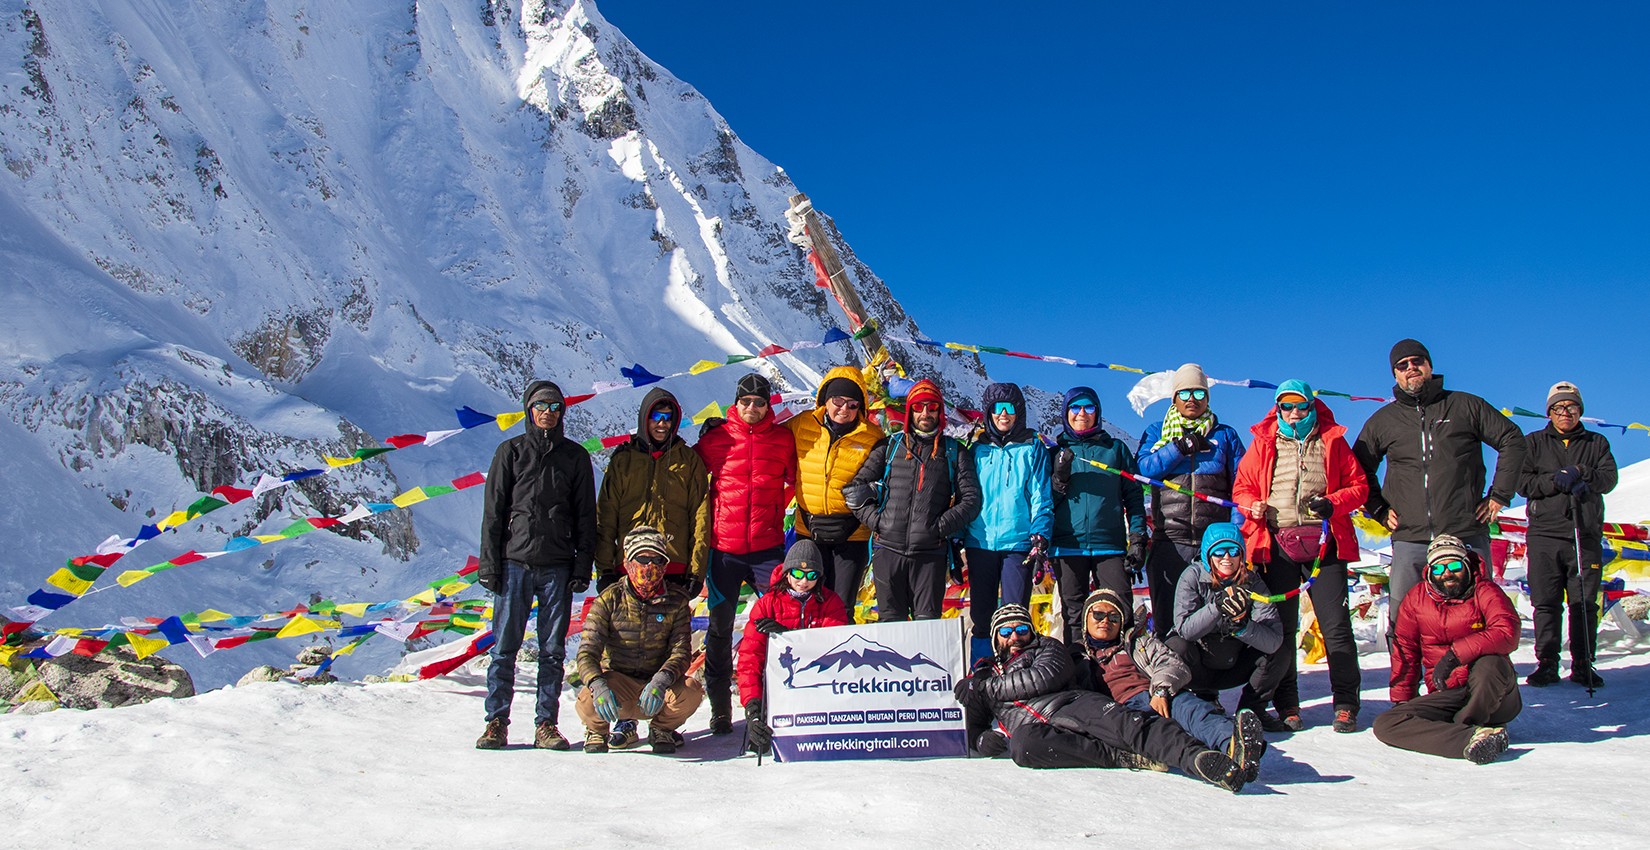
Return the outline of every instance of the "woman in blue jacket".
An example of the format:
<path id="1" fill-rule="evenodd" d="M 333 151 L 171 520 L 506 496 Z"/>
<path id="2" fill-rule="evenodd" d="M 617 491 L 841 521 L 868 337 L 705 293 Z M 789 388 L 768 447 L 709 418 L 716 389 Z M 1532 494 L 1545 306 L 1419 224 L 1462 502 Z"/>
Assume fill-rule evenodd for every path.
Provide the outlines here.
<path id="1" fill-rule="evenodd" d="M 1033 575 L 1032 555 L 1044 555 L 1053 527 L 1050 454 L 1035 432 L 1026 425 L 1026 404 L 1019 386 L 1009 383 L 993 383 L 984 392 L 985 425 L 972 449 L 983 501 L 979 515 L 965 528 L 964 539 L 970 582 L 970 610 L 976 646 L 985 643 L 992 614 L 1000 605 L 1028 605 Z"/>
<path id="2" fill-rule="evenodd" d="M 1068 646 L 1082 646 L 1086 625 L 1083 620 L 1084 601 L 1092 589 L 1109 589 L 1124 601 L 1132 599 L 1131 569 L 1138 569 L 1144 560 L 1146 527 L 1141 484 L 1093 466 L 1090 462 L 1100 463 L 1112 470 L 1133 473 L 1137 470 L 1131 449 L 1103 429 L 1098 394 L 1090 387 L 1078 386 L 1065 393 L 1063 430 L 1057 439 L 1052 460 L 1053 518 L 1052 548 Z"/>

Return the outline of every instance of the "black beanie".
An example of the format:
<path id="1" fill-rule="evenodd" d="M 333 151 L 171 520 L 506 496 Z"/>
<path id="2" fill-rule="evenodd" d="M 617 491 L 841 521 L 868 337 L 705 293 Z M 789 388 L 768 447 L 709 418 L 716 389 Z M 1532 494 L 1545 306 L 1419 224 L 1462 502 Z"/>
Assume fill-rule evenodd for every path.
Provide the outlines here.
<path id="1" fill-rule="evenodd" d="M 862 406 L 865 402 L 864 394 L 859 385 L 850 379 L 838 377 L 825 382 L 820 389 L 819 397 L 822 401 L 837 397 L 846 397 L 858 401 Z"/>
<path id="2" fill-rule="evenodd" d="M 770 399 L 772 394 L 770 381 L 758 373 L 750 373 L 741 378 L 738 382 L 736 388 L 735 399 L 751 396 L 758 396 L 766 400 Z"/>
<path id="3" fill-rule="evenodd" d="M 1429 351 L 1422 343 L 1414 339 L 1406 338 L 1398 342 L 1392 347 L 1389 357 L 1389 370 L 1395 371 L 1399 362 L 1410 357 L 1419 356 L 1425 359 L 1428 363 L 1432 363 Z"/>

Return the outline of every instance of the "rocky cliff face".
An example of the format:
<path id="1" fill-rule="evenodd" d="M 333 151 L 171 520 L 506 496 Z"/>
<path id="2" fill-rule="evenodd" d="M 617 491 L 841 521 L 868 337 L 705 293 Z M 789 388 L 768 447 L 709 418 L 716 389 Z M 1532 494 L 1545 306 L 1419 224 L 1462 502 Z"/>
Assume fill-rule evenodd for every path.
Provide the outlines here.
<path id="1" fill-rule="evenodd" d="M 575 394 L 637 362 L 660 375 L 772 344 L 816 339 L 844 321 L 785 232 L 790 178 L 743 143 L 697 91 L 645 58 L 587 2 L 437 0 L 360 6 L 280 0 L 252 5 L 163 0 L 140 7 L 118 2 L 54 4 L 0 0 L 0 417 L 0 449 L 12 487 L 0 496 L 0 525 L 14 545 L 0 570 L 0 606 L 15 604 L 64 560 L 190 502 L 213 487 L 311 466 L 396 434 L 452 427 L 454 407 L 511 412 L 530 378 L 550 377 Z M 451 572 L 474 547 L 479 490 L 355 526 L 181 569 L 130 588 L 95 594 L 44 623 L 55 627 L 213 608 L 237 614 L 276 610 L 313 596 L 370 602 L 414 594 L 428 579 Z M 248 533 L 484 469 L 501 434 L 480 428 L 431 448 L 404 450 L 232 507 L 140 547 L 122 564 L 139 567 Z M 826 368 L 855 356 L 844 343 L 672 381 L 688 410 L 728 399 L 738 374 L 759 367 L 786 388 L 810 389 Z M 630 430 L 639 392 L 614 391 L 572 410 L 567 428 L 577 438 Z M 921 335 L 890 292 L 838 236 L 835 241 L 870 311 L 897 336 Z M 975 398 L 985 378 L 972 356 L 896 350 L 910 368 Z M 184 660 L 206 687 L 284 652 L 277 646 Z"/>

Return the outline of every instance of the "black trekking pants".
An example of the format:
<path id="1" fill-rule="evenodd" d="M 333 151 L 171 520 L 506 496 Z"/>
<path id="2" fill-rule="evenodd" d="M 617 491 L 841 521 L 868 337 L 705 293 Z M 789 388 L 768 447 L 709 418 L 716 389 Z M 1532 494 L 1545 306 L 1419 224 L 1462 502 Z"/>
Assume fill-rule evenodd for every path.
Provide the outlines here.
<path id="1" fill-rule="evenodd" d="M 1464 751 L 1476 728 L 1482 726 L 1504 726 L 1518 715 L 1522 707 L 1516 673 L 1507 655 L 1488 655 L 1471 663 L 1467 685 L 1435 692 L 1400 703 L 1376 718 L 1372 728 L 1377 739 L 1390 746 L 1450 758 L 1464 758 Z"/>

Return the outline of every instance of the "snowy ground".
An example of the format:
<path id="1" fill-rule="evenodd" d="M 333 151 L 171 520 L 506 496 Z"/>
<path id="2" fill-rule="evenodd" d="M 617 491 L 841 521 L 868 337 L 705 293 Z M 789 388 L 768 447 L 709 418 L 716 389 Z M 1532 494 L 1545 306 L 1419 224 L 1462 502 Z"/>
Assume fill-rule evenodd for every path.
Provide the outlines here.
<path id="1" fill-rule="evenodd" d="M 531 705 L 525 694 L 516 702 L 515 748 L 502 752 L 475 751 L 484 685 L 473 674 L 420 683 L 307 687 L 277 683 L 219 690 L 191 699 L 117 710 L 0 716 L 0 806 L 8 814 L 7 845 L 21 847 L 269 847 L 322 842 L 352 847 L 485 846 L 747 846 L 841 847 L 892 843 L 959 846 L 1129 844 L 1318 847 L 1443 847 L 1483 839 L 1514 847 L 1618 846 L 1642 831 L 1636 805 L 1650 753 L 1650 657 L 1624 648 L 1605 648 L 1600 666 L 1609 684 L 1592 700 L 1576 685 L 1524 690 L 1525 711 L 1511 727 L 1512 748 L 1502 761 L 1483 767 L 1388 749 L 1367 732 L 1368 720 L 1387 707 L 1385 658 L 1365 655 L 1364 730 L 1352 736 L 1331 733 L 1325 667 L 1302 670 L 1308 730 L 1274 740 L 1259 781 L 1235 796 L 1182 776 L 1118 771 L 1030 771 L 1002 759 L 774 764 L 736 755 L 739 736 L 710 737 L 705 709 L 686 726 L 690 744 L 673 759 L 638 751 L 593 756 L 529 749 Z M 581 731 L 569 699 L 562 713 L 563 730 L 576 739 Z M 1527 628 L 1519 669 L 1532 667 Z"/>

